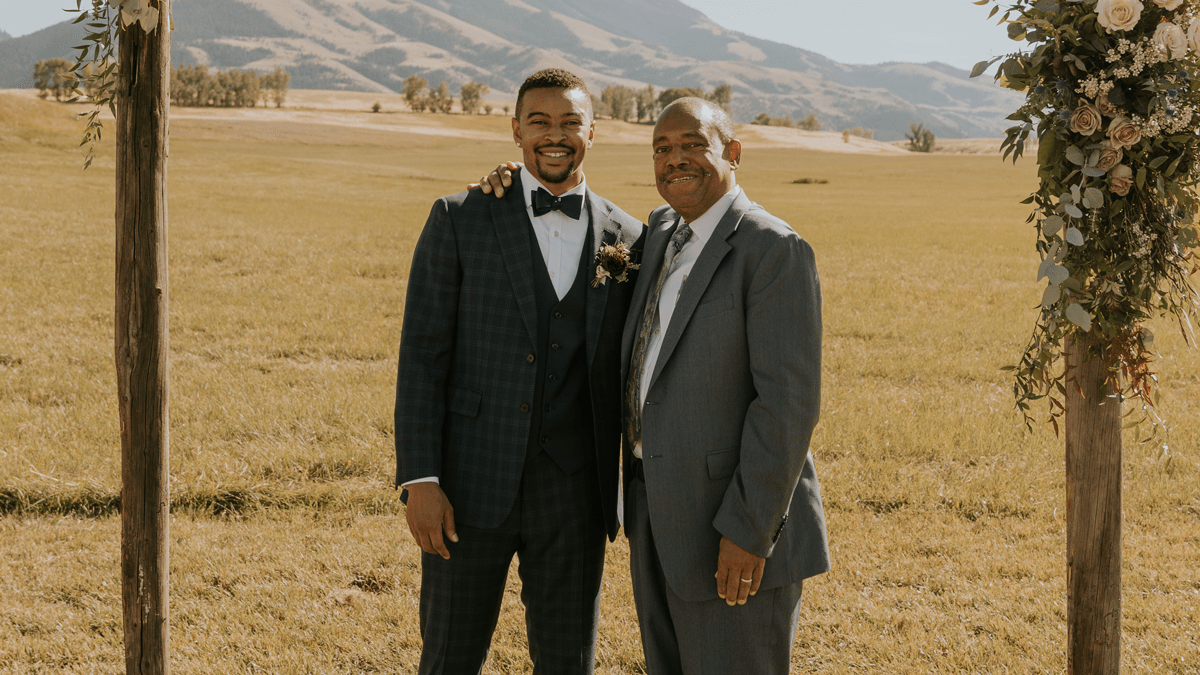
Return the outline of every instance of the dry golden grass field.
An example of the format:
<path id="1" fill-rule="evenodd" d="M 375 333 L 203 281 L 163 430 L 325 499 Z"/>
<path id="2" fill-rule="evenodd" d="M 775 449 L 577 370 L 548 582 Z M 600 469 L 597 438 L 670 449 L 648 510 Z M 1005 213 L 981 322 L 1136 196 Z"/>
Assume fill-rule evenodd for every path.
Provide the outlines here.
<path id="1" fill-rule="evenodd" d="M 516 158 L 506 119 L 288 109 L 280 111 L 175 111 L 170 166 L 172 664 L 176 674 L 413 673 L 419 654 L 417 611 L 419 560 L 391 482 L 395 363 L 410 254 L 433 198 L 456 191 L 503 159 Z M 1041 293 L 1024 199 L 1035 187 L 1031 161 L 1012 166 L 991 155 L 834 154 L 749 143 L 738 177 L 752 198 L 789 222 L 817 251 L 825 301 L 824 411 L 812 445 L 823 489 L 835 568 L 807 583 L 793 659 L 796 673 L 1063 673 L 1066 665 L 1063 447 L 1048 430 L 1023 431 L 1002 366 L 1014 362 L 1028 337 Z M 91 170 L 81 172 L 80 131 L 69 107 L 0 93 L 0 674 L 123 673 L 119 585 L 119 446 L 111 326 L 114 257 L 112 146 L 107 137 Z M 1170 325 L 1156 326 L 1170 450 L 1126 440 L 1123 665 L 1128 672 L 1200 673 L 1200 359 Z M 586 166 L 590 186 L 640 217 L 657 205 L 644 127 L 601 124 Z M 608 675 L 644 672 L 622 542 L 610 546 L 597 670 Z M 486 673 L 530 673 L 515 580 L 510 589 Z"/>

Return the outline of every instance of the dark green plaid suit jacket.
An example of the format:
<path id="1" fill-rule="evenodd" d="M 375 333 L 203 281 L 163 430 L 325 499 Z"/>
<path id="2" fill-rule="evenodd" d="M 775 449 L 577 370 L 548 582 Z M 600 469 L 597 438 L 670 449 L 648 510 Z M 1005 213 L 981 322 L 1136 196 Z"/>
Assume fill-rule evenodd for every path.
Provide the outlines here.
<path id="1" fill-rule="evenodd" d="M 455 510 L 456 523 L 479 528 L 497 527 L 511 510 L 523 472 L 530 421 L 528 404 L 534 396 L 536 367 L 529 357 L 539 358 L 532 257 L 536 252 L 518 173 L 513 186 L 501 200 L 474 190 L 439 199 L 434 205 L 416 247 L 409 277 L 400 349 L 395 416 L 397 484 L 436 475 Z M 635 281 L 635 271 L 627 282 L 588 286 L 586 301 L 586 351 L 603 510 L 610 540 L 618 530 L 617 499 L 622 406 L 620 350 L 623 328 Z M 587 204 L 595 244 L 624 242 L 640 254 L 643 224 L 589 190 Z M 594 255 L 587 276 L 595 276 Z"/>

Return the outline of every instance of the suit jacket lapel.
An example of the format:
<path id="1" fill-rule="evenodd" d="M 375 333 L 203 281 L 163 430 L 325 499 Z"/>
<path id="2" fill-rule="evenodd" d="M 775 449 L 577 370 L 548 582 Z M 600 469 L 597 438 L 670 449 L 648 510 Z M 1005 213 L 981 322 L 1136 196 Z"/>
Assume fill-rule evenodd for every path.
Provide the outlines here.
<path id="1" fill-rule="evenodd" d="M 611 220 L 606 204 L 599 204 L 593 199 L 589 190 L 586 194 L 585 205 L 587 209 L 592 235 L 587 241 L 591 243 L 591 250 L 586 253 L 588 262 L 585 270 L 586 296 L 586 354 L 589 370 L 594 360 L 599 340 L 610 287 L 615 281 L 610 280 L 603 284 L 594 287 L 591 283 L 596 273 L 596 253 L 602 244 L 615 244 L 619 238 L 619 225 Z"/>
<path id="2" fill-rule="evenodd" d="M 533 341 L 537 341 L 536 299 L 533 283 L 533 270 L 531 256 L 530 226 L 527 215 L 519 172 L 513 175 L 513 184 L 506 197 L 492 201 L 491 211 L 502 258 L 507 269 L 522 318 Z"/>
<path id="3" fill-rule="evenodd" d="M 744 213 L 753 206 L 743 192 L 734 201 L 710 237 L 682 287 L 681 293 L 673 311 L 650 381 L 652 385 L 671 355 L 694 311 L 722 260 L 732 249 L 727 240 L 734 232 Z"/>
<path id="4" fill-rule="evenodd" d="M 649 294 L 653 291 L 664 260 L 665 253 L 678 216 L 673 210 L 664 209 L 651 215 L 648 225 L 649 229 L 643 251 L 642 261 L 626 321 L 622 342 L 622 382 L 627 382 L 628 367 L 638 335 Z"/>

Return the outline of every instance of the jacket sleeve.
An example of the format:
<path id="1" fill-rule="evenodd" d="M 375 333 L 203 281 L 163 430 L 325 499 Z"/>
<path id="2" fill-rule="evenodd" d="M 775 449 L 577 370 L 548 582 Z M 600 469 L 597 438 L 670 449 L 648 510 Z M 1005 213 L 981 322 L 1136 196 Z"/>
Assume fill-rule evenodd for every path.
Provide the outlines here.
<path id="1" fill-rule="evenodd" d="M 812 247 L 792 232 L 771 241 L 750 281 L 746 296 L 745 321 L 750 370 L 757 397 L 749 405 L 741 436 L 740 461 L 712 524 L 718 531 L 747 551 L 766 558 L 771 555 L 808 457 L 811 435 L 818 419 L 820 402 L 821 296 Z"/>
<path id="2" fill-rule="evenodd" d="M 408 281 L 400 346 L 395 409 L 395 436 L 397 463 L 396 482 L 397 486 L 415 479 L 440 476 L 442 465 L 442 433 L 445 414 L 446 386 L 450 371 L 455 340 L 459 297 L 462 275 L 454 224 L 447 200 L 439 199 L 432 208 L 415 249 Z"/>

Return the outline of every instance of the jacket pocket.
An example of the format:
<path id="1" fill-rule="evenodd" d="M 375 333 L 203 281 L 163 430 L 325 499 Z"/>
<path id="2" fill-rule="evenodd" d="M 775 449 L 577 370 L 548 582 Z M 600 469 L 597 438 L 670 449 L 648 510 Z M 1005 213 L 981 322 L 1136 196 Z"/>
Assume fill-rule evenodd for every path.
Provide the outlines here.
<path id="1" fill-rule="evenodd" d="M 708 473 L 710 479 L 714 480 L 726 478 L 732 476 L 737 466 L 739 459 L 737 448 L 728 449 L 710 453 L 706 456 Z"/>
<path id="2" fill-rule="evenodd" d="M 461 387 L 451 387 L 448 409 L 451 412 L 469 417 L 474 417 L 478 415 L 480 407 L 482 396 L 481 392 Z"/>
<path id="3" fill-rule="evenodd" d="M 697 306 L 693 316 L 694 320 L 722 313 L 734 308 L 734 300 L 732 294 L 724 294 L 712 300 L 703 303 Z"/>

